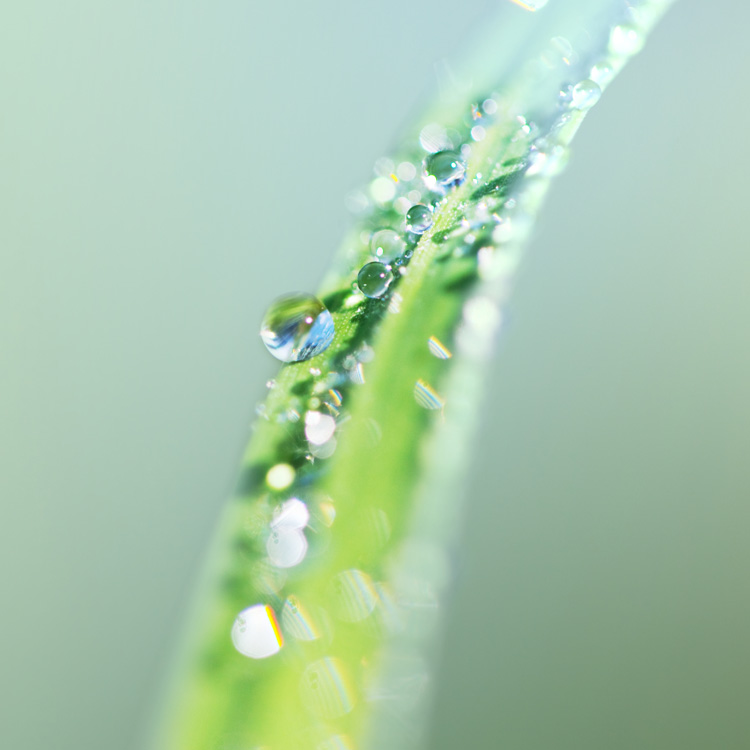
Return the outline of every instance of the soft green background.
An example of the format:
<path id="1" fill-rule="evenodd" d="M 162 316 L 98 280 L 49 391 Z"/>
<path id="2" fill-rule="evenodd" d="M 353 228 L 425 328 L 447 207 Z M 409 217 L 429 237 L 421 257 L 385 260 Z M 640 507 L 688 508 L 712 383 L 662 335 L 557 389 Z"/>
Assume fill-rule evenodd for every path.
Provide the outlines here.
<path id="1" fill-rule="evenodd" d="M 0 747 L 16 750 L 135 750 L 217 514 L 229 493 L 254 407 L 275 367 L 255 335 L 264 306 L 279 292 L 315 287 L 347 223 L 343 194 L 361 181 L 438 79 L 435 61 L 461 50 L 483 13 L 499 3 L 383 0 L 377 3 L 103 2 L 11 3 L 0 14 L 0 425 L 2 522 L 0 526 Z M 430 748 L 474 747 L 526 749 L 739 748 L 750 747 L 750 598 L 750 352 L 748 348 L 750 257 L 746 226 L 750 148 L 747 141 L 750 6 L 738 1 L 716 5 L 682 0 L 591 115 L 580 134 L 569 169 L 552 192 L 515 296 L 486 401 L 486 420 L 469 489 L 472 497 L 449 624 Z"/>

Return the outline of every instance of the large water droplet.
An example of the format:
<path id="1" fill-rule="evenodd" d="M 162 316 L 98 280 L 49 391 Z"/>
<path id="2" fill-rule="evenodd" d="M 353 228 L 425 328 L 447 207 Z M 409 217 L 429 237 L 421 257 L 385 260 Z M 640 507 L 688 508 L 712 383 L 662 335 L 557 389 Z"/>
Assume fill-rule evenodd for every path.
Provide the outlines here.
<path id="1" fill-rule="evenodd" d="M 385 294 L 393 279 L 393 275 L 389 267 L 382 263 L 378 262 L 371 262 L 362 267 L 357 278 L 357 283 L 363 294 L 370 298 L 379 298 Z"/>
<path id="2" fill-rule="evenodd" d="M 595 82 L 590 79 L 584 79 L 575 85 L 571 92 L 571 106 L 576 109 L 585 110 L 590 108 L 599 101 L 602 93 L 600 86 Z"/>
<path id="3" fill-rule="evenodd" d="M 268 605 L 256 604 L 240 612 L 234 622 L 231 632 L 232 641 L 238 652 L 248 657 L 258 659 L 269 657 L 279 652 L 283 644 L 283 639 L 273 610 Z"/>
<path id="4" fill-rule="evenodd" d="M 315 640 L 320 637 L 320 633 L 313 619 L 297 597 L 293 596 L 289 596 L 285 601 L 281 613 L 281 622 L 285 634 L 299 640 L 308 641 Z"/>
<path id="5" fill-rule="evenodd" d="M 466 166 L 463 158 L 458 152 L 446 150 L 429 155 L 425 160 L 424 165 L 425 172 L 429 182 L 436 184 L 434 185 L 445 187 L 458 184 L 464 179 Z"/>
<path id="6" fill-rule="evenodd" d="M 267 311 L 262 323 L 260 334 L 264 344 L 271 354 L 278 359 L 285 362 L 295 362 L 307 360 L 323 352 L 330 344 L 335 332 L 332 316 L 320 300 L 311 294 L 297 293 L 281 297 L 273 302 Z"/>
<path id="7" fill-rule="evenodd" d="M 406 215 L 406 225 L 408 230 L 415 234 L 421 234 L 428 230 L 433 224 L 432 212 L 429 207 L 423 204 L 417 204 L 410 208 Z"/>

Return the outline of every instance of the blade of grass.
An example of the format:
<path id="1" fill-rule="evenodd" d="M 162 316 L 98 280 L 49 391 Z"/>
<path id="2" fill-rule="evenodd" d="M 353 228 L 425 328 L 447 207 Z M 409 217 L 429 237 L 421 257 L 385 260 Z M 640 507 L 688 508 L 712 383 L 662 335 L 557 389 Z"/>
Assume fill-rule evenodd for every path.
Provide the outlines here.
<path id="1" fill-rule="evenodd" d="M 158 747 L 185 750 L 211 747 L 250 748 L 418 747 L 430 686 L 441 596 L 450 576 L 449 550 L 461 517 L 461 475 L 471 455 L 470 440 L 481 401 L 483 367 L 502 324 L 502 311 L 528 235 L 551 180 L 564 167 L 570 141 L 602 89 L 637 50 L 668 4 L 653 2 L 630 6 L 608 0 L 554 3 L 535 14 L 507 14 L 477 45 L 465 73 L 405 137 L 393 160 L 380 163 L 366 195 L 360 196 L 361 215 L 321 288 L 320 296 L 333 315 L 337 333 L 328 349 L 311 360 L 284 366 L 264 404 L 245 458 L 236 499 L 229 505 L 187 640 L 185 664 L 178 673 Z M 403 233 L 403 210 L 418 200 L 434 203 L 434 225 L 420 237 L 406 236 L 410 253 L 384 299 L 366 299 L 354 286 L 358 269 L 371 257 L 370 234 L 386 227 Z M 302 500 L 312 515 L 304 531 L 309 547 L 304 563 L 286 570 L 273 566 L 266 555 L 274 509 L 293 496 Z M 285 642 L 279 654 L 263 660 L 248 659 L 236 652 L 229 635 L 237 613 L 259 602 L 275 610 Z M 467 179 L 445 191 L 432 191 L 419 179 L 425 144 L 432 137 L 463 151 Z M 336 416 L 336 453 L 325 459 L 305 437 L 305 413 L 323 411 Z M 593 75 L 600 84 L 566 88 Z M 288 473 L 288 482 L 273 478 L 274 466 Z M 302 620 L 309 632 L 302 638 L 294 623 Z"/>

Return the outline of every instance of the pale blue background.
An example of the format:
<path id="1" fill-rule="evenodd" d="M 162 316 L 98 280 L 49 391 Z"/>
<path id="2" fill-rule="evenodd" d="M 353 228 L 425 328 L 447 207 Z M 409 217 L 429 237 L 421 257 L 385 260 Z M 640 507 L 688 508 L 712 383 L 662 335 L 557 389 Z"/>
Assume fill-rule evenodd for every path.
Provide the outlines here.
<path id="1" fill-rule="evenodd" d="M 360 183 L 435 82 L 435 60 L 460 50 L 492 2 L 409 2 L 347 3 L 71 2 L 8 5 L 0 22 L 0 448 L 2 636 L 0 640 L 0 747 L 18 750 L 129 750 L 153 698 L 213 524 L 231 488 L 255 403 L 275 366 L 255 335 L 265 304 L 290 289 L 314 289 L 348 222 L 342 197 Z M 473 499 L 451 616 L 431 748 L 742 748 L 750 746 L 747 569 L 750 562 L 750 380 L 747 211 L 748 5 L 681 2 L 593 112 L 577 141 L 569 170 L 552 193 L 519 284 L 487 400 L 487 419 L 472 477 Z"/>

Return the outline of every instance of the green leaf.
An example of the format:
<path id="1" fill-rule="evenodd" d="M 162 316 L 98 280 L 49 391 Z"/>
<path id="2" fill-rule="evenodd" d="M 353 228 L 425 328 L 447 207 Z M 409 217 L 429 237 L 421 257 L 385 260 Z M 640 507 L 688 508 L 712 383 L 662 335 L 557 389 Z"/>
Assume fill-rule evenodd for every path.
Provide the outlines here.
<path id="1" fill-rule="evenodd" d="M 216 748 L 419 748 L 434 673 L 442 606 L 451 571 L 450 557 L 463 502 L 462 481 L 483 391 L 483 366 L 503 325 L 503 312 L 525 245 L 552 178 L 564 169 L 570 143 L 586 114 L 665 10 L 667 3 L 645 2 L 633 7 L 607 0 L 555 1 L 534 13 L 506 8 L 499 25 L 491 23 L 466 64 L 430 110 L 403 137 L 392 158 L 378 162 L 374 180 L 353 201 L 360 213 L 318 295 L 333 316 L 335 335 L 327 349 L 311 359 L 284 365 L 263 404 L 244 461 L 236 498 L 230 503 L 196 607 L 157 746 L 177 750 Z M 373 251 L 395 239 L 404 245 L 389 261 L 394 279 L 381 299 L 364 297 L 355 283 L 362 265 L 380 259 Z M 255 615 L 270 656 L 250 659 L 235 648 L 230 632 L 252 635 Z M 416 202 L 431 206 L 435 223 L 420 236 L 406 232 L 405 213 Z M 449 151 L 443 167 L 461 177 L 440 188 L 424 176 L 433 169 L 428 151 Z M 274 544 L 297 544 L 299 564 L 279 563 Z M 283 507 L 289 514 L 310 513 L 298 526 L 287 527 L 277 513 L 292 497 L 301 502 Z M 332 440 L 310 439 L 314 423 L 336 426 Z M 397 233 L 374 238 L 382 229 Z"/>

